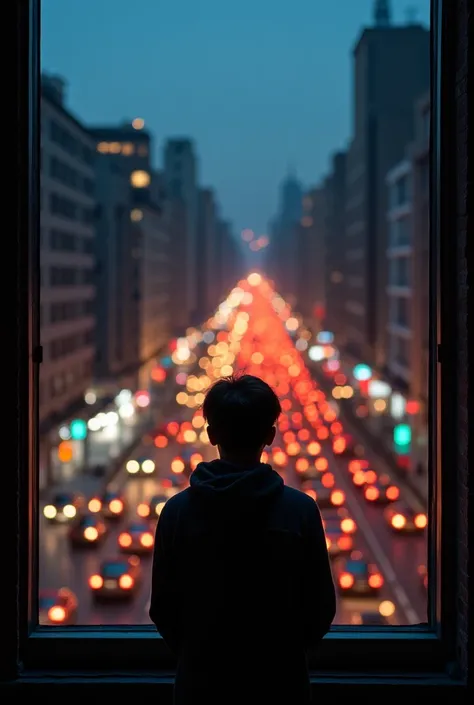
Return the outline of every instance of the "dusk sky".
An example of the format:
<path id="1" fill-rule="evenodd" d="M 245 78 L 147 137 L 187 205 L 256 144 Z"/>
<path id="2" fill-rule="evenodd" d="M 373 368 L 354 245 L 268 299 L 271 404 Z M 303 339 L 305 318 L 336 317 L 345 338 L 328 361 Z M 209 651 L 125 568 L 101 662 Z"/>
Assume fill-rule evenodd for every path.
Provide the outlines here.
<path id="1" fill-rule="evenodd" d="M 372 24 L 372 0 L 123 0 L 42 0 L 42 70 L 62 75 L 67 81 L 67 105 L 85 124 L 115 124 L 140 116 L 154 137 L 154 166 L 160 167 L 163 141 L 170 136 L 188 136 L 194 139 L 199 159 L 199 180 L 201 185 L 215 187 L 223 216 L 232 220 L 236 233 L 245 226 L 263 234 L 276 209 L 279 185 L 291 164 L 305 186 L 315 185 L 326 172 L 332 151 L 345 147 L 350 136 L 351 108 L 351 50 L 362 26 Z M 429 23 L 429 0 L 392 0 L 394 23 L 405 23 L 411 6 L 418 20 Z"/>

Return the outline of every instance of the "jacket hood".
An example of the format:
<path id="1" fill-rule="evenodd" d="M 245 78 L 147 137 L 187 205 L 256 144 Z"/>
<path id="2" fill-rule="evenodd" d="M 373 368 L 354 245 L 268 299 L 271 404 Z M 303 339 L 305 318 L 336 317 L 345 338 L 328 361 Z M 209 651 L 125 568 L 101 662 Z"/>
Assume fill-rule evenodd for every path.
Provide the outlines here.
<path id="1" fill-rule="evenodd" d="M 203 462 L 198 465 L 192 474 L 190 480 L 190 487 L 193 497 L 205 506 L 208 512 L 222 513 L 226 515 L 257 512 L 274 498 L 283 490 L 284 484 L 280 475 L 268 464 L 260 463 L 253 468 L 247 468 L 243 469 L 228 462 L 220 459 L 209 462 Z"/>

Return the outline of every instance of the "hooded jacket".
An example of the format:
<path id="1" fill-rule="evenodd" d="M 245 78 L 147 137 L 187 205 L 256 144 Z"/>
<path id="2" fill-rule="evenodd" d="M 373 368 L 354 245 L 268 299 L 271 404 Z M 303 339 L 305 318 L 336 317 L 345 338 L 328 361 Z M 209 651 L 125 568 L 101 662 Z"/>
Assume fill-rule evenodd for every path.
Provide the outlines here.
<path id="1" fill-rule="evenodd" d="M 304 493 L 284 485 L 282 478 L 270 465 L 261 463 L 252 469 L 235 467 L 222 459 L 199 465 L 191 476 L 190 487 L 169 499 L 162 511 L 157 527 L 153 565 L 150 616 L 170 649 L 178 656 L 178 666 L 175 685 L 175 702 L 181 705 L 240 702 L 285 703 L 296 705 L 309 702 L 309 684 L 305 652 L 318 646 L 335 616 L 335 594 L 320 512 L 315 502 Z"/>

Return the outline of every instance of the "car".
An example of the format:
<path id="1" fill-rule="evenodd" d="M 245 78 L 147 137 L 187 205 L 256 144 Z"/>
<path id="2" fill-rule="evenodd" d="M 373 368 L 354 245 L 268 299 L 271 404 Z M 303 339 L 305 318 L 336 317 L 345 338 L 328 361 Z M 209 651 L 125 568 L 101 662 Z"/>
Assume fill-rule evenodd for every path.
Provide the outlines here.
<path id="1" fill-rule="evenodd" d="M 109 519 L 119 519 L 123 516 L 125 509 L 125 503 L 124 498 L 121 492 L 114 490 L 106 490 L 102 495 L 92 497 L 88 503 L 88 511 L 92 513 L 101 513 L 104 518 Z"/>
<path id="2" fill-rule="evenodd" d="M 76 547 L 82 547 L 89 546 L 94 547 L 100 544 L 107 534 L 107 526 L 100 514 L 88 513 L 83 515 L 70 527 L 69 538 L 72 545 Z"/>
<path id="3" fill-rule="evenodd" d="M 135 555 L 127 557 L 123 556 L 111 559 L 104 560 L 101 564 L 98 572 L 90 576 L 88 582 L 92 593 L 93 599 L 97 600 L 120 599 L 131 599 L 135 594 L 140 584 L 141 574 L 140 558 Z"/>
<path id="4" fill-rule="evenodd" d="M 338 521 L 341 531 L 346 534 L 355 534 L 357 530 L 357 526 L 346 507 L 342 506 L 332 507 L 323 511 L 323 521 L 329 520 L 332 521 Z"/>
<path id="5" fill-rule="evenodd" d="M 124 553 L 139 554 L 152 554 L 154 543 L 154 536 L 148 523 L 142 520 L 133 522 L 128 525 L 124 531 L 119 534 L 118 539 L 119 550 Z"/>
<path id="6" fill-rule="evenodd" d="M 334 569 L 338 591 L 342 597 L 347 596 L 372 597 L 377 595 L 384 584 L 384 579 L 382 575 L 375 564 L 368 562 L 358 550 L 346 558 L 342 558 L 335 564 Z"/>
<path id="7" fill-rule="evenodd" d="M 323 524 L 326 537 L 326 544 L 330 557 L 333 558 L 349 553 L 354 549 L 352 536 L 342 531 L 341 526 L 341 522 L 339 518 L 323 519 Z"/>
<path id="8" fill-rule="evenodd" d="M 362 457 L 364 450 L 363 446 L 357 443 L 353 437 L 349 434 L 342 434 L 334 438 L 332 447 L 334 455 L 341 457 L 352 458 L 358 458 Z"/>
<path id="9" fill-rule="evenodd" d="M 38 603 L 39 617 L 39 624 L 43 626 L 51 626 L 72 625 L 76 623 L 77 619 L 78 600 L 75 594 L 67 588 L 64 587 L 57 590 L 41 590 L 39 593 Z"/>
<path id="10" fill-rule="evenodd" d="M 396 533 L 407 534 L 420 534 L 426 529 L 428 522 L 428 518 L 426 513 L 416 511 L 410 507 L 405 503 L 393 503 L 385 509 L 384 514 L 386 520 L 391 529 Z"/>
<path id="11" fill-rule="evenodd" d="M 137 513 L 140 517 L 150 519 L 156 519 L 160 516 L 161 512 L 169 497 L 164 494 L 156 494 L 147 502 L 140 503 L 137 508 Z"/>
<path id="12" fill-rule="evenodd" d="M 127 462 L 125 467 L 126 471 L 130 476 L 137 477 L 148 477 L 152 475 L 156 472 L 156 465 L 154 461 L 150 458 L 140 458 L 138 459 L 131 459 Z"/>
<path id="13" fill-rule="evenodd" d="M 303 481 L 301 488 L 305 493 L 316 501 L 320 509 L 327 509 L 343 505 L 345 501 L 345 496 L 343 491 L 333 487 L 326 487 L 318 480 Z"/>
<path id="14" fill-rule="evenodd" d="M 370 484 L 366 483 L 363 488 L 363 496 L 368 502 L 378 504 L 389 504 L 400 499 L 400 491 L 397 485 L 393 483 L 388 475 L 380 475 L 376 481 Z"/>
<path id="15" fill-rule="evenodd" d="M 62 492 L 56 494 L 52 497 L 51 502 L 45 505 L 43 509 L 43 514 L 46 520 L 51 523 L 68 523 L 75 519 L 76 517 L 83 508 L 85 504 L 85 500 L 82 494 L 75 492 Z"/>
<path id="16" fill-rule="evenodd" d="M 313 462 L 310 462 L 314 459 L 301 455 L 295 460 L 295 470 L 301 482 L 308 480 L 316 479 L 321 475 L 320 471 L 315 467 Z"/>

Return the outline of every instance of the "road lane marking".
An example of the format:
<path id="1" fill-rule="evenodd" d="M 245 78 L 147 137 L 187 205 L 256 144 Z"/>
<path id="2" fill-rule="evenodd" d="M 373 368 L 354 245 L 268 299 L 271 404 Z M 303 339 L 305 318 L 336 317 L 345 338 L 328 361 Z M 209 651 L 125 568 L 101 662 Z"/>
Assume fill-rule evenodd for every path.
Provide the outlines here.
<path id="1" fill-rule="evenodd" d="M 383 572 L 406 616 L 410 624 L 417 624 L 422 622 L 417 613 L 413 608 L 405 591 L 398 581 L 396 574 L 379 541 L 370 523 L 367 519 L 355 497 L 348 490 L 348 484 L 345 477 L 341 480 L 342 470 L 334 459 L 334 462 L 337 469 L 337 474 L 339 483 L 346 496 L 346 503 L 349 507 L 358 526 L 361 527 L 365 538 L 376 560 Z"/>

